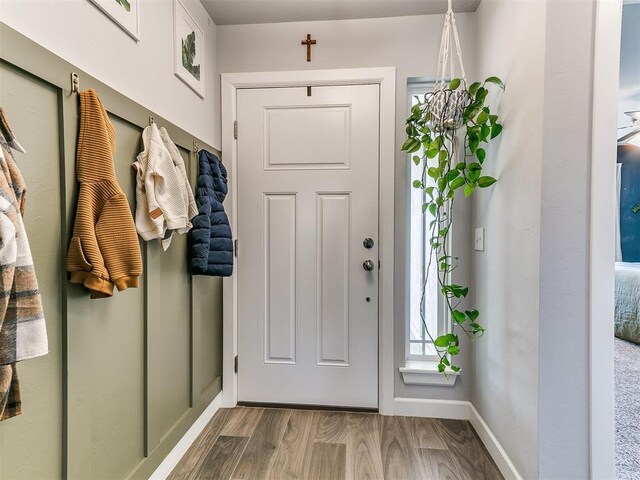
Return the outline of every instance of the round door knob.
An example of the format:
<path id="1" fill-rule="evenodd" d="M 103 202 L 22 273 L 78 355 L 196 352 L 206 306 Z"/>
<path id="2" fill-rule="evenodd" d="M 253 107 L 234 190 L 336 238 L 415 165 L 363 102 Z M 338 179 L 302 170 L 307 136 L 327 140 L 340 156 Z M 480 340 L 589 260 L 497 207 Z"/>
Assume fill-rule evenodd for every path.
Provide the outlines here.
<path id="1" fill-rule="evenodd" d="M 368 249 L 369 249 L 373 248 L 374 244 L 374 240 L 372 238 L 368 237 L 366 238 L 365 238 L 363 242 L 363 246 Z"/>
<path id="2" fill-rule="evenodd" d="M 373 271 L 375 267 L 373 260 L 369 259 L 368 259 L 363 262 L 363 266 L 364 270 L 369 271 Z"/>

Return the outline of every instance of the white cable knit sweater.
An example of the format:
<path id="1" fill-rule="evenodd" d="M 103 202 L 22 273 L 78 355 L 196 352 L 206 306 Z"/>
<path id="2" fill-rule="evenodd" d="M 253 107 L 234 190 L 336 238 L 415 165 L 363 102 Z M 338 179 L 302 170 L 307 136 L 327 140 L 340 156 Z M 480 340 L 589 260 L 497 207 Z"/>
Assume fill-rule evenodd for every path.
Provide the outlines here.
<path id="1" fill-rule="evenodd" d="M 137 171 L 136 188 L 136 207 L 135 222 L 138 233 L 145 241 L 160 239 L 163 250 L 168 249 L 174 230 L 183 235 L 191 229 L 191 219 L 196 213 L 192 190 L 187 178 L 184 163 L 178 150 L 169 137 L 165 129 L 159 130 L 154 122 L 143 131 L 143 139 L 144 149 L 133 164 Z"/>

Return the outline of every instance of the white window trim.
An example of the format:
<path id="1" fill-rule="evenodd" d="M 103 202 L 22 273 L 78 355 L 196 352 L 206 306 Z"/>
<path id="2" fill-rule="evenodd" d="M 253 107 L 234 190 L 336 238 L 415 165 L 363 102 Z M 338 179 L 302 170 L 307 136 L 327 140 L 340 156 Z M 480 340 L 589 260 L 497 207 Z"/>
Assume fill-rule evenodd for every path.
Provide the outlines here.
<path id="1" fill-rule="evenodd" d="M 406 308 L 407 313 L 405 335 L 405 365 L 399 368 L 404 384 L 443 386 L 454 386 L 460 372 L 455 372 L 448 368 L 444 374 L 438 371 L 439 358 L 436 354 L 421 356 L 410 354 L 411 334 L 411 305 L 411 296 L 407 294 L 408 300 Z M 433 79 L 421 79 L 407 84 L 407 116 L 412 108 L 412 95 L 424 93 L 435 83 Z M 449 314 L 439 300 L 438 305 L 438 335 L 447 330 L 450 324 Z M 406 184 L 410 187 L 413 179 L 410 167 Z M 407 263 L 410 273 L 410 255 L 407 255 Z"/>
<path id="2" fill-rule="evenodd" d="M 455 372 L 449 368 L 445 371 L 446 374 L 440 373 L 437 367 L 438 361 L 416 361 L 408 360 L 403 367 L 398 368 L 405 384 L 444 386 L 454 386 L 457 378 L 461 372 Z"/>

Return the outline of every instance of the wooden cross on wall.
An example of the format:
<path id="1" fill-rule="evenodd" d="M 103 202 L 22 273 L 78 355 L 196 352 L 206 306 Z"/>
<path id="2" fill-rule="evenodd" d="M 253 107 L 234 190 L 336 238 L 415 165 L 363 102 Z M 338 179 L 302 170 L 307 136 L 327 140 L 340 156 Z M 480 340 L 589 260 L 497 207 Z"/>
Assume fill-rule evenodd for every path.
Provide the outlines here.
<path id="1" fill-rule="evenodd" d="M 312 45 L 316 45 L 317 41 L 311 39 L 311 34 L 307 34 L 306 39 L 301 41 L 301 45 L 306 45 L 307 49 L 307 62 L 311 62 L 311 47 Z"/>

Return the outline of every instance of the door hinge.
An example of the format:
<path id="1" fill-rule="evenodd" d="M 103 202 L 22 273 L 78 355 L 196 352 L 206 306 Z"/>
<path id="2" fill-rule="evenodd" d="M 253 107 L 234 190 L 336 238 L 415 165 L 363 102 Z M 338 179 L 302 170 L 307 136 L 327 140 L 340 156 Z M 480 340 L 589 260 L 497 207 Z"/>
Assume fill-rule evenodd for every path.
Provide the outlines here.
<path id="1" fill-rule="evenodd" d="M 234 358 L 234 372 L 237 373 L 238 373 L 238 358 L 237 354 Z"/>
<path id="2" fill-rule="evenodd" d="M 237 119 L 235 122 L 234 120 L 233 131 L 234 135 L 234 139 L 237 139 L 238 137 L 238 124 Z"/>
<path id="3" fill-rule="evenodd" d="M 234 241 L 234 256 L 237 257 L 238 257 L 238 241 L 236 238 Z"/>

